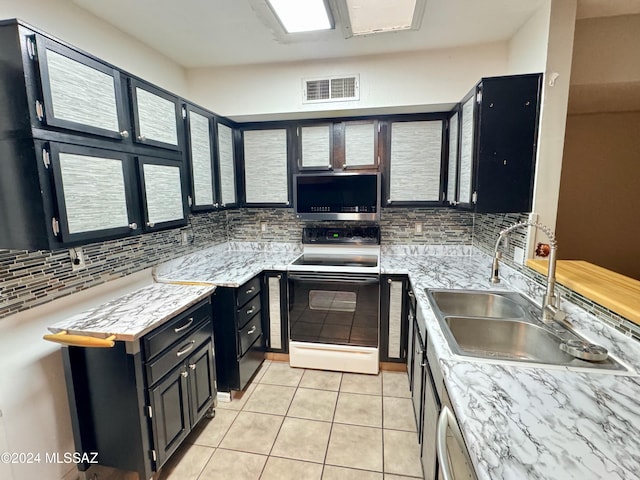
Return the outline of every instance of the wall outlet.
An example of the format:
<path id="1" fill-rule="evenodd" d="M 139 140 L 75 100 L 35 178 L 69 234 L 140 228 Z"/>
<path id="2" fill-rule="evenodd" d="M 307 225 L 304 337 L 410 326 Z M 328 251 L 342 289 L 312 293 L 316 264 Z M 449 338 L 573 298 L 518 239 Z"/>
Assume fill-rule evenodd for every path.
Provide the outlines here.
<path id="1" fill-rule="evenodd" d="M 76 271 L 82 269 L 86 267 L 84 254 L 81 247 L 76 247 L 69 250 L 69 254 L 71 261 L 72 271 Z"/>
<path id="2" fill-rule="evenodd" d="M 514 262 L 519 265 L 523 265 L 525 264 L 525 260 L 524 249 L 518 246 L 514 247 Z"/>
<path id="3" fill-rule="evenodd" d="M 260 223 L 260 230 L 263 234 L 264 233 L 267 231 L 267 222 L 263 222 L 265 221 L 261 222 Z"/>
<path id="4" fill-rule="evenodd" d="M 421 234 L 423 231 L 423 224 L 420 222 L 416 222 L 414 226 L 415 234 Z"/>
<path id="5" fill-rule="evenodd" d="M 189 239 L 188 232 L 186 231 L 182 231 L 181 234 L 181 245 L 186 245 L 189 243 Z"/>

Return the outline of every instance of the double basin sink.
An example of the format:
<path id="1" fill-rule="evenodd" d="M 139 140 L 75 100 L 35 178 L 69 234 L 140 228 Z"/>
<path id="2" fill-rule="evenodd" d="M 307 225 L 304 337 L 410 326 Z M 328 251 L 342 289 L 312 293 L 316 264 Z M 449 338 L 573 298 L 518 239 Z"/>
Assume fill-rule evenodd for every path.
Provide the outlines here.
<path id="1" fill-rule="evenodd" d="M 627 371 L 627 368 L 609 356 L 605 360 L 595 361 L 587 361 L 569 354 L 564 349 L 567 343 L 585 340 L 566 325 L 555 321 L 543 323 L 541 308 L 519 293 L 513 292 L 489 292 L 466 290 L 445 290 L 427 289 L 426 292 L 452 351 L 458 355 L 486 359 L 502 360 L 571 367 L 579 367 L 606 370 Z"/>

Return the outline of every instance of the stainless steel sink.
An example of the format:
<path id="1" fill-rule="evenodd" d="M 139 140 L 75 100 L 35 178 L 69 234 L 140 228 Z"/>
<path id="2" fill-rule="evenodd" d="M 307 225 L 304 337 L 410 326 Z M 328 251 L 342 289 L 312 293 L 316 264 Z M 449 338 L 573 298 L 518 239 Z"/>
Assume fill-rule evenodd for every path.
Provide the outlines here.
<path id="1" fill-rule="evenodd" d="M 432 298 L 439 310 L 446 315 L 497 318 L 520 318 L 524 317 L 525 313 L 522 307 L 505 295 L 486 292 L 477 292 L 449 290 L 451 291 L 432 291 Z"/>
<path id="2" fill-rule="evenodd" d="M 606 360 L 595 362 L 578 359 L 562 350 L 559 346 L 570 340 L 583 340 L 580 336 L 565 324 L 556 322 L 546 323 L 542 322 L 542 312 L 539 307 L 522 295 L 514 292 L 483 292 L 467 290 L 427 290 L 427 294 L 451 349 L 457 355 L 486 359 L 504 360 L 563 366 L 625 371 L 628 369 L 610 356 Z"/>

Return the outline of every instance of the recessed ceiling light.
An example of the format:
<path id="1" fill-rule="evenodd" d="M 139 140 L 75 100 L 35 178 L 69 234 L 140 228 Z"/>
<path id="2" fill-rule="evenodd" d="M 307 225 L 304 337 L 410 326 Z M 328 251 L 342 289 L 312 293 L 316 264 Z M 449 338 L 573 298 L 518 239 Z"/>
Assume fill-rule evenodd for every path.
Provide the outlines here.
<path id="1" fill-rule="evenodd" d="M 331 29 L 332 25 L 326 5 L 324 0 L 267 0 L 273 10 L 287 33 L 295 33 Z"/>
<path id="2" fill-rule="evenodd" d="M 425 0 L 343 0 L 346 4 L 346 12 L 348 16 L 348 33 L 353 36 L 413 29 L 418 29 L 424 12 Z"/>

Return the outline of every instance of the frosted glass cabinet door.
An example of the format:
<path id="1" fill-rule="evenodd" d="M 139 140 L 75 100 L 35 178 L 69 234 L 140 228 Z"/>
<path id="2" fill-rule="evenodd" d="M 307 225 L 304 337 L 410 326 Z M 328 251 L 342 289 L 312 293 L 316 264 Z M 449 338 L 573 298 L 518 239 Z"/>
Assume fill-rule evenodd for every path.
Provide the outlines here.
<path id="1" fill-rule="evenodd" d="M 47 125 L 119 139 L 129 138 L 129 133 L 125 127 L 125 111 L 122 96 L 119 71 L 72 50 L 49 40 L 38 36 L 37 41 L 38 61 L 42 87 L 42 99 L 37 99 L 36 114 Z"/>
<path id="2" fill-rule="evenodd" d="M 446 196 L 449 204 L 454 205 L 457 203 L 457 185 L 458 149 L 459 116 L 456 111 L 449 120 L 449 140 L 448 163 L 447 191 Z"/>
<path id="3" fill-rule="evenodd" d="M 218 157 L 220 192 L 220 206 L 223 207 L 237 204 L 236 189 L 235 162 L 233 134 L 233 129 L 223 123 L 217 123 Z"/>
<path id="4" fill-rule="evenodd" d="M 181 146 L 180 140 L 183 130 L 183 122 L 180 102 L 177 98 L 159 89 L 135 80 L 131 80 L 131 96 L 133 104 L 135 131 L 134 141 L 138 143 L 176 150 L 180 150 Z"/>
<path id="5" fill-rule="evenodd" d="M 147 231 L 182 225 L 186 225 L 186 213 L 182 179 L 182 167 L 175 162 L 146 158 L 139 158 L 139 168 L 143 191 L 143 204 L 145 215 L 145 230 Z"/>
<path id="6" fill-rule="evenodd" d="M 246 204 L 289 204 L 287 158 L 287 129 L 267 129 L 265 130 L 245 130 L 243 134 L 244 138 L 244 155 L 246 199 Z"/>
<path id="7" fill-rule="evenodd" d="M 95 239 L 132 233 L 141 233 L 132 200 L 132 160 L 127 154 L 80 146 L 52 143 L 49 147 L 42 150 L 43 157 L 49 160 L 54 174 L 55 195 L 59 217 L 58 225 L 59 235 L 62 242 L 70 242 Z"/>
<path id="8" fill-rule="evenodd" d="M 413 121 L 391 122 L 390 127 L 390 133 L 389 192 L 388 203 L 399 202 L 437 202 L 441 200 L 441 173 L 443 120 L 429 120 L 427 121 Z"/>
<path id="9" fill-rule="evenodd" d="M 331 137 L 332 133 L 330 123 L 325 125 L 303 126 L 298 128 L 298 136 L 299 156 L 298 163 L 300 169 L 331 169 L 331 158 L 332 142 Z"/>
<path id="10" fill-rule="evenodd" d="M 215 199 L 214 184 L 214 173 L 212 155 L 213 151 L 212 146 L 210 123 L 210 116 L 187 105 L 189 150 L 189 156 L 191 165 L 192 201 L 192 209 L 196 210 L 209 209 L 214 208 Z"/>
<path id="11" fill-rule="evenodd" d="M 377 122 L 370 121 L 364 122 L 346 122 L 344 125 L 344 167 L 377 167 L 377 151 L 376 147 L 377 141 Z"/>
<path id="12" fill-rule="evenodd" d="M 458 198 L 459 203 L 470 204 L 472 200 L 474 147 L 474 117 L 475 95 L 473 95 L 463 103 L 461 114 L 460 152 Z"/>

